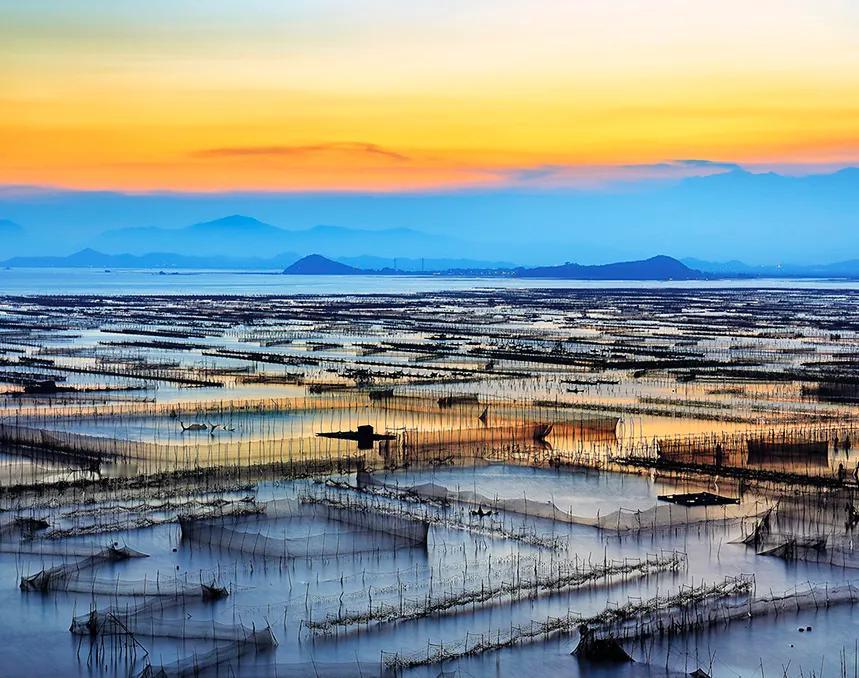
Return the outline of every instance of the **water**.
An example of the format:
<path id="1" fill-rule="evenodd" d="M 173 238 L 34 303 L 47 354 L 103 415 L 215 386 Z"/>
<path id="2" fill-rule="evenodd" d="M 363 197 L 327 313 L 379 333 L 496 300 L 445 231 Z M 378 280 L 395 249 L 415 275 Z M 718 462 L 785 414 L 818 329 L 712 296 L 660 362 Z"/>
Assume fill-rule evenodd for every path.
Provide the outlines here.
<path id="1" fill-rule="evenodd" d="M 280 646 L 257 657 L 249 656 L 242 675 L 292 675 L 282 669 L 313 661 L 342 663 L 344 671 L 336 675 L 358 675 L 355 663 L 378 664 L 381 651 L 425 652 L 428 642 L 456 643 L 468 633 L 486 634 L 573 611 L 588 615 L 601 611 L 606 605 L 673 591 L 681 585 L 715 581 L 740 572 L 756 574 L 760 593 L 784 590 L 809 580 L 841 583 L 855 576 L 851 571 L 833 571 L 828 566 L 755 556 L 753 548 L 728 543 L 738 528 L 719 525 L 613 538 L 583 526 L 552 526 L 545 522 L 511 517 L 541 530 L 554 530 L 570 539 L 566 557 L 595 562 L 678 549 L 689 554 L 688 569 L 530 598 L 509 599 L 444 615 L 348 631 L 335 636 L 314 636 L 301 629 L 301 620 L 347 609 L 361 611 L 368 606 L 367 582 L 372 584 L 374 601 L 397 602 L 396 583 L 409 582 L 406 597 L 418 600 L 426 593 L 427 571 L 433 570 L 437 589 L 442 581 L 468 573 L 484 577 L 491 559 L 496 576 L 505 571 L 501 559 L 516 555 L 527 558 L 538 553 L 533 547 L 502 539 L 490 539 L 433 526 L 427 548 L 389 550 L 330 558 L 266 559 L 181 539 L 178 526 L 171 525 L 54 542 L 59 546 L 116 540 L 150 555 L 82 573 L 127 582 L 188 574 L 190 582 L 199 581 L 198 571 L 220 572 L 219 583 L 234 586 L 230 598 L 209 605 L 196 600 L 164 614 L 169 618 L 263 626 L 271 623 Z M 709 629 L 687 638 L 649 641 L 644 647 L 630 642 L 630 652 L 642 663 L 650 654 L 653 664 L 597 670 L 569 656 L 576 639 L 566 634 L 440 666 L 420 667 L 404 675 L 425 678 L 439 676 L 442 669 L 466 675 L 516 676 L 542 665 L 544 675 L 662 676 L 683 674 L 708 663 L 714 653 L 717 676 L 752 676 L 762 664 L 772 676 L 782 661 L 816 669 L 825 650 L 853 647 L 851 629 L 858 614 L 848 606 L 830 611 L 815 611 Z M 106 641 L 104 662 L 90 662 L 90 641 L 68 633 L 71 616 L 87 613 L 91 606 L 132 605 L 136 600 L 81 593 L 23 593 L 16 587 L 19 577 L 71 558 L 4 553 L 0 557 L 0 601 L 6 613 L 0 617 L 0 631 L 13 650 L 0 666 L 0 675 L 48 675 L 111 676 L 136 675 Z M 442 471 L 452 485 L 466 485 L 479 475 L 483 492 L 502 495 L 508 487 L 553 482 L 576 494 L 598 482 L 607 501 L 625 502 L 636 485 L 646 489 L 648 480 L 631 476 L 622 478 L 574 472 L 559 475 L 553 472 L 497 466 L 487 469 Z M 146 648 L 155 663 L 169 662 L 212 645 L 191 640 L 153 639 L 140 633 L 137 660 Z M 311 482 L 260 487 L 260 497 L 293 495 Z M 296 536 L 294 522 L 276 521 L 270 527 L 274 537 Z M 798 625 L 813 625 L 814 634 L 797 634 Z M 334 523 L 328 529 L 350 529 Z M 659 670 L 668 663 L 671 672 Z"/>
<path id="2" fill-rule="evenodd" d="M 7 332 L 8 370 L 37 375 L 106 358 L 105 366 L 179 364 L 184 375 L 205 376 L 206 368 L 249 368 L 224 377 L 224 388 L 194 388 L 137 377 L 70 372 L 64 384 L 147 385 L 146 397 L 160 403 L 303 395 L 305 386 L 244 384 L 243 374 L 301 373 L 311 382 L 346 382 L 345 367 L 422 377 L 396 387 L 426 395 L 426 400 L 396 398 L 372 405 L 363 392 L 319 396 L 320 410 L 238 410 L 228 416 L 208 410 L 184 420 L 229 424 L 235 431 L 182 433 L 179 421 L 142 403 L 139 415 L 46 419 L 38 427 L 130 440 L 186 442 L 190 450 L 213 448 L 246 441 L 314 438 L 314 432 L 352 429 L 369 422 L 381 430 L 408 428 L 430 433 L 444 424 L 464 441 L 482 406 L 440 409 L 435 397 L 453 387 L 494 399 L 488 425 L 502 420 L 506 398 L 518 422 L 545 420 L 545 409 L 521 405 L 521 399 L 556 401 L 622 415 L 621 440 L 744 428 L 761 415 L 780 423 L 788 415 L 812 418 L 837 409 L 803 395 L 798 384 L 746 378 L 739 390 L 727 371 L 712 372 L 715 379 L 684 383 L 660 369 L 635 378 L 627 368 L 595 373 L 579 367 L 503 358 L 490 371 L 475 346 L 543 348 L 564 337 L 569 356 L 635 346 L 724 361 L 750 356 L 772 372 L 853 355 L 859 339 L 851 328 L 832 338 L 833 317 L 854 328 L 853 295 L 780 294 L 700 293 L 678 303 L 668 295 L 599 292 L 586 301 L 553 307 L 559 292 L 480 304 L 452 295 L 384 299 L 342 320 L 327 321 L 328 299 L 181 301 L 181 294 L 297 295 L 386 294 L 482 289 L 718 288 L 855 289 L 859 284 L 837 281 L 605 282 L 432 277 L 281 276 L 273 272 L 184 271 L 165 275 L 143 270 L 21 269 L 0 271 L 0 294 L 178 295 L 169 300 L 139 298 L 92 303 L 6 300 L 7 324 L 20 323 L 21 333 Z M 271 624 L 280 643 L 275 650 L 246 657 L 237 675 L 319 675 L 315 662 L 340 667 L 324 675 L 377 675 L 381 652 L 426 653 L 434 642 L 452 646 L 475 634 L 487 636 L 573 611 L 591 615 L 605 608 L 742 573 L 755 575 L 758 595 L 811 582 L 839 585 L 859 577 L 859 570 L 756 555 L 755 549 L 735 542 L 741 526 L 720 523 L 625 534 L 511 514 L 503 516 L 506 538 L 433 524 L 426 547 L 282 561 L 181 538 L 177 524 L 128 529 L 127 511 L 105 514 L 125 525 L 120 531 L 54 540 L 51 545 L 126 543 L 151 557 L 102 566 L 94 575 L 126 582 L 220 570 L 219 582 L 235 586 L 230 598 L 210 604 L 194 601 L 164 617 L 205 623 Z M 539 670 L 544 676 L 680 676 L 700 666 L 716 676 L 809 675 L 810 670 L 838 674 L 839 650 L 854 651 L 857 608 L 845 606 L 720 625 L 687 635 L 628 644 L 637 664 L 599 669 L 570 656 L 576 634 L 561 634 L 520 646 L 408 671 L 406 676 L 471 675 L 519 676 Z M 30 555 L 14 543 L 0 557 L 0 633 L 7 640 L 0 675 L 136 676 L 146 651 L 156 665 L 212 648 L 212 643 L 139 635 L 133 657 L 112 639 L 80 639 L 67 631 L 73 615 L 121 602 L 109 595 L 74 592 L 24 593 L 16 588 L 20 577 L 72 558 Z M 465 577 L 499 580 L 539 553 L 541 563 L 639 558 L 666 550 L 688 553 L 688 568 L 548 595 L 515 597 L 434 617 L 349 630 L 336 636 L 312 636 L 302 623 L 344 610 L 359 612 L 380 601 L 395 605 L 402 582 L 407 599 L 420 601 L 432 580 L 436 593 L 466 589 Z M 493 463 L 472 468 L 415 466 L 378 476 L 399 485 L 430 482 L 491 497 L 549 502 L 584 518 L 652 507 L 661 493 L 705 489 L 732 495 L 740 492 L 728 479 L 704 479 L 687 487 L 641 475 L 529 468 Z M 260 526 L 248 518 L 238 531 L 281 539 L 329 533 L 349 544 L 349 527 L 281 519 Z M 311 481 L 279 482 L 229 489 L 231 499 L 254 493 L 262 500 L 333 491 Z M 90 524 L 85 497 L 33 509 L 59 529 Z M 132 331 L 154 325 L 190 332 L 191 339 L 159 345 Z M 560 552 L 510 538 L 518 527 L 567 542 Z M 389 341 L 426 346 L 429 354 L 390 346 L 381 354 L 363 354 L 364 346 Z M 118 392 L 66 395 L 59 402 L 95 397 L 122 402 L 142 394 Z M 480 382 L 445 380 L 453 366 L 476 368 Z M 256 363 L 254 354 L 318 360 L 309 364 Z M 19 354 L 56 361 L 42 367 L 14 362 Z M 464 336 L 437 338 L 439 317 Z M 548 439 L 561 451 L 578 449 L 554 431 Z M 177 480 L 177 497 L 202 493 L 204 485 L 188 490 Z M 169 486 L 128 494 L 129 504 Z M 211 354 L 218 347 L 248 353 L 249 357 Z M 841 503 L 831 511 L 842 530 Z M 743 414 L 737 421 L 720 421 L 724 413 Z M 291 343 L 267 346 L 268 338 Z"/>
<path id="3" fill-rule="evenodd" d="M 410 293 L 483 289 L 530 289 L 549 288 L 570 289 L 631 288 L 648 289 L 671 288 L 709 289 L 724 288 L 837 289 L 859 290 L 859 281 L 816 279 L 780 279 L 681 281 L 598 281 L 439 276 L 391 276 L 283 275 L 276 271 L 172 270 L 168 272 L 146 269 L 20 268 L 0 270 L 0 294 L 13 295 L 61 294 L 134 295 L 222 295 L 369 294 Z"/>

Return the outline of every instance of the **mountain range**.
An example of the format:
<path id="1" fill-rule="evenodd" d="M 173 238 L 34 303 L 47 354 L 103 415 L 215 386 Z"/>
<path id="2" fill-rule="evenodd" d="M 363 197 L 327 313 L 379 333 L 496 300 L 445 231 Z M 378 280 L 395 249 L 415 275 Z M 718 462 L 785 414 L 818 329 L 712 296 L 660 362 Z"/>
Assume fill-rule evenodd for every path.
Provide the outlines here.
<path id="1" fill-rule="evenodd" d="M 285 252 L 267 258 L 257 257 L 230 257 L 218 255 L 200 256 L 178 254 L 167 252 L 154 252 L 141 255 L 124 254 L 110 254 L 87 248 L 66 256 L 19 256 L 0 261 L 0 266 L 12 268 L 87 268 L 172 269 L 258 270 L 280 270 L 301 258 L 298 253 Z M 465 259 L 453 259 L 435 258 L 428 259 L 384 258 L 369 256 L 333 258 L 338 262 L 355 268 L 373 270 L 392 269 L 408 273 L 456 270 L 483 270 L 512 269 L 516 266 L 512 263 Z"/>
<path id="2" fill-rule="evenodd" d="M 244 215 L 232 216 L 179 228 L 135 228 L 111 230 L 94 237 L 94 245 L 65 256 L 43 255 L 13 257 L 1 262 L 3 266 L 20 267 L 196 268 L 239 269 L 281 269 L 308 253 L 320 253 L 356 267 L 378 269 L 388 267 L 407 271 L 442 270 L 453 268 L 513 268 L 514 263 L 458 257 L 454 258 L 428 256 L 442 248 L 441 240 L 428 234 L 408 229 L 353 229 L 330 226 L 321 226 L 295 231 L 286 230 Z M 12 222 L 0 221 L 0 232 L 18 233 L 21 227 Z M 458 247 L 467 250 L 472 246 L 461 242 Z M 408 251 L 420 257 L 402 257 Z M 443 247 L 449 247 L 452 241 L 444 241 Z"/>
<path id="3" fill-rule="evenodd" d="M 68 255 L 15 256 L 0 262 L 5 267 L 65 267 L 186 269 L 283 270 L 303 256 L 313 253 L 359 271 L 393 271 L 405 273 L 454 271 L 485 274 L 494 271 L 516 271 L 521 277 L 583 277 L 587 279 L 649 279 L 695 279 L 695 275 L 730 277 L 826 277 L 859 278 L 859 258 L 826 264 L 803 264 L 751 265 L 738 260 L 715 261 L 711 259 L 658 257 L 642 269 L 637 260 L 597 265 L 571 263 L 555 266 L 545 264 L 545 260 L 566 248 L 546 248 L 540 265 L 527 267 L 518 262 L 467 256 L 474 252 L 483 252 L 484 248 L 473 243 L 438 236 L 408 228 L 370 229 L 319 226 L 302 230 L 287 230 L 242 214 L 177 228 L 136 227 L 110 230 L 92 237 L 99 247 L 87 247 Z M 26 229 L 14 221 L 0 219 L 0 234 L 7 244 L 20 238 Z M 452 250 L 466 256 L 432 256 L 434 252 Z M 510 246 L 507 251 L 520 253 L 518 247 Z"/>
<path id="4" fill-rule="evenodd" d="M 227 257 L 219 255 L 200 256 L 179 254 L 168 252 L 152 252 L 141 255 L 127 254 L 107 254 L 90 248 L 86 248 L 67 256 L 20 256 L 0 261 L 0 265 L 7 267 L 50 268 L 118 268 L 141 269 L 219 269 L 242 270 L 279 269 L 290 264 L 300 257 L 297 253 L 282 253 L 269 258 L 249 257 Z"/>
<path id="5" fill-rule="evenodd" d="M 549 266 L 529 268 L 519 267 L 512 270 L 499 269 L 481 271 L 485 275 L 493 275 L 509 277 L 584 280 L 699 280 L 708 278 L 702 272 L 689 268 L 681 262 L 668 256 L 660 255 L 645 260 L 613 263 L 602 265 L 581 265 L 569 263 L 558 266 Z M 401 275 L 409 272 L 393 269 L 371 270 L 358 268 L 337 262 L 317 254 L 312 254 L 305 257 L 287 267 L 282 273 L 292 275 Z M 436 273 L 455 275 L 462 272 L 455 269 Z"/>
<path id="6" fill-rule="evenodd" d="M 552 189 L 530 184 L 528 177 L 565 171 L 563 166 L 526 170 L 519 186 L 432 192 L 369 193 L 293 192 L 147 193 L 72 190 L 33 186 L 0 186 L 0 217 L 23 225 L 25 231 L 5 240 L 0 258 L 22 255 L 62 255 L 88 248 L 112 254 L 170 252 L 179 254 L 266 257 L 282 252 L 319 253 L 332 258 L 367 256 L 386 258 L 467 258 L 535 266 L 571 259 L 585 265 L 639 259 L 656 251 L 678 258 L 689 256 L 716 263 L 738 258 L 752 265 L 791 262 L 802 264 L 835 262 L 859 257 L 859 168 L 798 176 L 730 168 L 719 173 L 676 180 L 646 180 Z M 216 239 L 187 225 L 231 214 L 250 215 L 271 226 L 271 239 L 251 237 L 252 228 L 229 230 Z M 327 229 L 347 229 L 352 235 L 336 231 L 325 243 Z"/>
<path id="7" fill-rule="evenodd" d="M 452 246 L 451 239 L 446 239 L 443 245 L 437 237 L 408 228 L 370 229 L 358 229 L 323 225 L 301 230 L 287 230 L 244 215 L 232 215 L 223 218 L 180 228 L 166 228 L 152 227 L 109 230 L 93 238 L 93 248 L 111 254 L 121 253 L 142 254 L 154 251 L 178 253 L 187 256 L 202 256 L 259 257 L 262 252 L 317 252 L 331 257 L 369 255 L 388 257 L 404 256 L 409 253 L 431 257 Z M 463 242 L 459 247 L 468 248 Z"/>

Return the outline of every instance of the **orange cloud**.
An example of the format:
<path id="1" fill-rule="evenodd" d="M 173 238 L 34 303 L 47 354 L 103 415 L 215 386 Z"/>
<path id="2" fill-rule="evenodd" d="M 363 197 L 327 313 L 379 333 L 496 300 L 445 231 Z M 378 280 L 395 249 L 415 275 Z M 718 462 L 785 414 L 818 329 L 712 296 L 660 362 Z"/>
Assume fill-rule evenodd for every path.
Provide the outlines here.
<path id="1" fill-rule="evenodd" d="M 400 161 L 410 160 L 407 156 L 372 143 L 362 142 L 330 142 L 321 144 L 287 146 L 281 145 L 212 148 L 192 152 L 191 156 L 200 158 L 215 157 L 260 156 L 290 156 L 332 152 L 376 155 Z"/>

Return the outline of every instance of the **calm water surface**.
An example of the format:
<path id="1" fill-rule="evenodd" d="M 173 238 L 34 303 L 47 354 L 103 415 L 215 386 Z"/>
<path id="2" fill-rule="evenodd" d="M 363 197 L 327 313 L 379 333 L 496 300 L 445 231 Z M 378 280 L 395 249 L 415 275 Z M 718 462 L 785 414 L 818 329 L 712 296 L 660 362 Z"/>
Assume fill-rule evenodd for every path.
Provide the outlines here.
<path id="1" fill-rule="evenodd" d="M 219 294 L 253 295 L 415 293 L 449 290 L 496 289 L 530 289 L 547 288 L 570 289 L 631 288 L 647 289 L 672 288 L 708 289 L 723 288 L 844 289 L 859 289 L 859 281 L 813 279 L 803 280 L 770 279 L 693 281 L 598 281 L 437 276 L 391 276 L 283 275 L 276 271 L 241 271 L 173 270 L 163 273 L 156 270 L 128 269 L 32 268 L 0 269 L 0 295 L 66 294 L 129 295 L 192 294 L 204 295 Z"/>

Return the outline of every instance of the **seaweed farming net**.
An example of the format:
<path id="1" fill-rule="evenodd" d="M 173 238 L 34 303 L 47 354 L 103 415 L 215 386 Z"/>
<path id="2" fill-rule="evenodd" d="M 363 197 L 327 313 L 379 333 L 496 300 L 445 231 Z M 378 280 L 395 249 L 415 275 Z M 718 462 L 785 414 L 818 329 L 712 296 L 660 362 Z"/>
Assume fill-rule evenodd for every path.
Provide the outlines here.
<path id="1" fill-rule="evenodd" d="M 838 467 L 839 450 L 849 451 L 852 440 L 856 440 L 859 432 L 853 422 L 842 423 L 825 422 L 814 426 L 801 426 L 767 430 L 755 429 L 740 432 L 680 435 L 630 442 L 614 459 L 617 463 L 682 469 L 687 468 L 714 474 L 737 475 L 741 477 L 795 480 L 808 479 L 812 482 L 833 484 L 845 481 L 847 474 L 842 464 Z"/>
<path id="2" fill-rule="evenodd" d="M 334 556 L 423 545 L 427 543 L 428 523 L 411 517 L 374 512 L 361 511 L 346 507 L 304 503 L 293 500 L 276 500 L 262 505 L 263 510 L 260 514 L 243 519 L 199 520 L 180 519 L 183 538 L 214 547 L 265 556 L 286 558 Z M 260 523 L 284 518 L 314 519 L 321 522 L 322 534 L 311 534 L 309 527 L 307 536 L 285 537 L 281 538 L 268 536 L 260 531 L 247 531 Z M 340 523 L 359 529 L 345 530 L 332 527 L 332 523 Z"/>
<path id="3" fill-rule="evenodd" d="M 44 570 L 32 575 L 21 578 L 20 587 L 23 591 L 39 591 L 44 592 L 57 589 L 62 589 L 70 578 L 74 578 L 80 572 L 105 563 L 122 561 L 131 558 L 137 558 L 148 557 L 144 554 L 133 550 L 127 547 L 118 547 L 112 545 L 97 553 L 73 562 L 60 565 Z"/>
<path id="4" fill-rule="evenodd" d="M 859 546 L 856 542 L 855 529 L 859 522 L 859 510 L 855 507 L 859 492 L 853 488 L 839 488 L 815 493 L 794 493 L 781 496 L 775 504 L 735 541 L 755 548 L 758 555 L 778 557 L 787 560 L 799 560 L 824 564 L 836 567 L 859 568 Z"/>
<path id="5" fill-rule="evenodd" d="M 394 443 L 383 446 L 382 450 L 387 466 L 432 462 L 446 459 L 493 458 L 552 450 L 556 447 L 566 451 L 576 449 L 583 440 L 611 443 L 616 442 L 615 431 L 619 419 L 615 417 L 594 417 L 570 421 L 547 416 L 541 421 L 521 421 L 454 429 L 443 429 L 431 431 L 404 430 Z"/>
<path id="6" fill-rule="evenodd" d="M 442 583 L 437 593 L 429 592 L 420 599 L 408 599 L 401 596 L 397 604 L 378 603 L 374 608 L 370 599 L 369 609 L 351 612 L 345 609 L 319 620 L 306 620 L 305 625 L 313 631 L 325 633 L 359 624 L 399 622 L 457 611 L 466 606 L 477 606 L 496 603 L 506 598 L 513 599 L 525 595 L 533 598 L 568 590 L 642 577 L 661 572 L 679 570 L 686 565 L 686 554 L 672 553 L 664 556 L 650 556 L 644 559 L 632 558 L 589 566 L 583 562 L 560 561 L 549 567 L 539 567 L 535 562 L 533 569 L 517 570 L 507 578 L 496 572 L 480 579 L 479 584 L 457 590 Z"/>
<path id="7" fill-rule="evenodd" d="M 97 514 L 80 512 L 73 516 L 76 525 L 69 527 L 52 527 L 40 535 L 44 539 L 61 539 L 74 536 L 82 536 L 146 528 L 179 522 L 179 514 L 176 509 L 148 508 L 145 504 L 132 508 L 120 508 L 115 516 L 112 509 L 108 508 Z M 221 502 L 202 507 L 198 503 L 188 502 L 178 508 L 186 518 L 200 520 L 228 516 L 254 515 L 260 511 L 254 501 L 242 500 L 230 502 Z"/>
<path id="8" fill-rule="evenodd" d="M 753 579 L 745 577 L 731 577 L 718 584 L 706 584 L 696 587 L 686 587 L 671 596 L 657 597 L 643 601 L 631 601 L 623 605 L 606 608 L 603 612 L 588 617 L 571 612 L 564 617 L 550 617 L 543 621 L 533 621 L 529 624 L 482 634 L 466 634 L 465 638 L 458 642 L 435 644 L 429 643 L 425 652 L 407 654 L 383 652 L 383 662 L 389 670 L 402 671 L 419 666 L 430 665 L 499 650 L 522 643 L 538 641 L 556 633 L 568 633 L 582 626 L 618 624 L 629 622 L 635 625 L 636 621 L 656 610 L 686 610 L 695 608 L 715 600 L 726 599 L 746 594 L 753 589 Z"/>
<path id="9" fill-rule="evenodd" d="M 270 628 L 267 627 L 253 633 L 250 637 L 243 641 L 219 645 L 209 651 L 196 653 L 168 664 L 154 665 L 150 663 L 142 670 L 138 678 L 182 678 L 206 675 L 222 665 L 235 663 L 250 653 L 269 651 L 276 646 L 277 642 Z"/>
<path id="10" fill-rule="evenodd" d="M 217 586 L 202 584 L 202 573 L 200 582 L 189 581 L 187 577 L 161 576 L 157 573 L 152 577 L 134 580 L 123 578 L 88 577 L 77 574 L 55 584 L 53 590 L 113 597 L 145 597 L 188 598 L 214 596 Z"/>
<path id="11" fill-rule="evenodd" d="M 859 599 L 859 589 L 851 583 L 837 586 L 809 582 L 779 594 L 751 595 L 740 598 L 709 598 L 694 605 L 654 607 L 635 619 L 615 619 L 611 617 L 587 621 L 588 633 L 596 637 L 624 640 L 638 639 L 656 635 L 676 635 L 715 625 L 769 615 L 776 616 L 803 610 L 827 608 L 832 606 L 856 603 Z"/>
<path id="12" fill-rule="evenodd" d="M 258 644 L 262 638 L 267 638 L 270 642 L 274 642 L 273 636 L 269 634 L 261 636 L 255 627 L 239 623 L 229 624 L 213 620 L 200 620 L 192 618 L 180 608 L 180 616 L 165 616 L 165 612 L 174 611 L 188 601 L 180 597 L 167 602 L 160 600 L 135 606 L 117 606 L 102 610 L 93 609 L 87 614 L 74 617 L 70 627 L 71 633 L 84 636 L 138 636 L 202 640 L 214 642 L 249 643 Z"/>
<path id="13" fill-rule="evenodd" d="M 366 415 L 366 395 L 350 393 L 322 398 L 308 397 L 187 404 L 120 404 L 101 408 L 62 406 L 30 412 L 24 409 L 0 424 L 0 440 L 11 455 L 0 467 L 11 484 L 44 477 L 51 463 L 97 474 L 106 463 L 133 462 L 136 472 L 146 474 L 158 471 L 283 463 L 332 463 L 352 457 L 373 462 L 373 455 L 354 450 L 349 440 L 325 431 L 313 435 L 299 424 L 298 431 L 284 423 L 297 413 L 324 413 L 332 422 Z M 514 458 L 527 452 L 541 458 L 567 457 L 587 441 L 614 445 L 618 417 L 563 413 L 551 408 L 489 399 L 474 412 L 461 407 L 445 408 L 425 395 L 386 400 L 374 410 L 376 416 L 394 428 L 377 447 L 385 466 L 430 462 L 437 459 Z M 104 425 L 107 421 L 131 430 L 145 421 L 159 421 L 150 437 L 117 436 L 115 428 Z M 238 431 L 229 422 L 232 417 L 257 417 L 254 431 Z M 415 415 L 428 429 L 413 428 L 415 418 L 401 417 L 403 412 Z M 193 417 L 192 423 L 185 424 L 182 417 Z M 491 407 L 491 424 L 485 417 Z M 210 416 L 221 422 L 212 424 Z"/>
<path id="14" fill-rule="evenodd" d="M 684 506 L 672 504 L 658 505 L 646 510 L 630 510 L 621 508 L 609 514 L 591 517 L 575 515 L 560 508 L 552 501 L 538 501 L 522 497 L 504 499 L 485 495 L 472 490 L 452 490 L 442 485 L 427 483 L 400 488 L 396 486 L 376 481 L 371 474 L 359 471 L 357 478 L 358 488 L 382 488 L 395 491 L 406 497 L 417 497 L 425 500 L 446 503 L 453 502 L 521 515 L 555 522 L 590 526 L 620 532 L 635 532 L 670 528 L 698 523 L 745 520 L 763 514 L 769 506 L 760 501 L 716 506 Z"/>
<path id="15" fill-rule="evenodd" d="M 430 500 L 425 504 L 416 506 L 413 496 L 407 498 L 412 501 L 396 502 L 402 495 L 373 492 L 369 497 L 353 496 L 341 493 L 345 488 L 337 488 L 337 494 L 330 487 L 323 496 L 313 495 L 305 495 L 301 500 L 307 503 L 343 508 L 348 510 L 383 514 L 395 517 L 405 517 L 448 529 L 468 532 L 469 534 L 497 539 L 507 539 L 542 548 L 557 550 L 565 550 L 569 541 L 563 537 L 542 533 L 531 526 L 522 524 L 517 527 L 508 525 L 503 521 L 495 520 L 491 511 L 481 513 L 464 509 L 455 511 L 448 507 L 441 507 Z"/>

